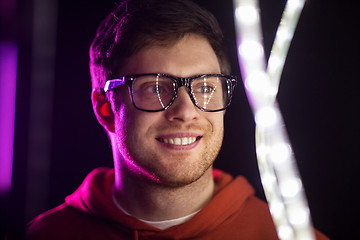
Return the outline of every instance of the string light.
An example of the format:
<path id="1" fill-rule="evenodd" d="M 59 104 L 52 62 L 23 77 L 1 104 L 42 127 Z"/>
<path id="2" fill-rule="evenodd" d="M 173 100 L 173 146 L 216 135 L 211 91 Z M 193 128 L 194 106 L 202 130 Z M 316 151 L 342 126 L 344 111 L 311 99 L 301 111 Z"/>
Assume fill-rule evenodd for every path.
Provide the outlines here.
<path id="1" fill-rule="evenodd" d="M 236 18 L 240 21 L 245 25 L 252 25 L 256 23 L 259 19 L 259 15 L 257 11 L 253 7 L 249 6 L 241 6 L 237 8 L 235 12 Z"/>
<path id="2" fill-rule="evenodd" d="M 239 52 L 242 57 L 250 59 L 257 59 L 263 56 L 264 52 L 264 50 L 262 46 L 259 42 L 250 40 L 248 40 L 242 42 L 239 47 Z"/>
<path id="3" fill-rule="evenodd" d="M 269 127 L 276 124 L 277 119 L 278 121 L 277 114 L 277 113 L 273 107 L 269 106 L 264 106 L 256 111 L 255 114 L 255 121 L 258 127 L 263 128 Z"/>
<path id="4" fill-rule="evenodd" d="M 283 240 L 308 240 L 315 239 L 311 224 L 310 214 L 306 199 L 304 195 L 302 183 L 297 168 L 292 148 L 288 138 L 283 119 L 276 100 L 281 75 L 287 54 L 299 17 L 304 5 L 304 0 L 288 0 L 285 7 L 266 68 L 260 23 L 260 16 L 257 0 L 233 0 L 235 8 L 235 20 L 239 62 L 245 88 L 250 105 L 253 112 L 256 125 L 256 151 L 262 184 L 277 231 L 279 238 Z"/>
<path id="5" fill-rule="evenodd" d="M 277 92 L 277 89 L 273 88 L 271 84 L 267 74 L 265 72 L 261 71 L 254 71 L 246 78 L 245 85 L 246 89 L 252 92 L 256 92 L 264 95 L 272 97 L 276 96 Z"/>

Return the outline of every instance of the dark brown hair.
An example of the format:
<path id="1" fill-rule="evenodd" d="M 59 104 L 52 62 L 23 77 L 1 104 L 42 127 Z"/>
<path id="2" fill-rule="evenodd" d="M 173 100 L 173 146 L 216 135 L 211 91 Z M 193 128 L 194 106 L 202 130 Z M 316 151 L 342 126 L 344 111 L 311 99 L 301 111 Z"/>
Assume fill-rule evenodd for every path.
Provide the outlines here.
<path id="1" fill-rule="evenodd" d="M 106 19 L 104 19 L 98 28 L 96 36 L 91 45 L 89 53 L 90 57 L 90 68 L 93 88 L 103 88 L 106 80 L 115 77 L 117 73 L 116 70 L 125 62 L 128 57 L 145 47 L 151 45 L 159 45 L 170 46 L 187 34 L 192 33 L 199 34 L 207 39 L 211 45 L 218 58 L 222 73 L 229 74 L 230 68 L 223 49 L 223 35 L 218 23 L 213 15 L 190 0 L 125 0 L 120 3 L 114 11 L 110 13 Z"/>

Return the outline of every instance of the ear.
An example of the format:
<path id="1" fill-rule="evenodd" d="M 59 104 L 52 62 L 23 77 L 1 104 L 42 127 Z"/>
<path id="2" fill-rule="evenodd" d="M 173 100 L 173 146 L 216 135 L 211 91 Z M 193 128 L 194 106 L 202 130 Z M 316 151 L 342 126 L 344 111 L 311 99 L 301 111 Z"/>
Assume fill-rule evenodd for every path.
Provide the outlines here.
<path id="1" fill-rule="evenodd" d="M 115 132 L 114 123 L 114 115 L 112 111 L 110 103 L 106 100 L 105 93 L 99 89 L 93 89 L 92 92 L 91 97 L 93 108 L 93 110 L 99 122 L 107 131 L 111 132 Z"/>

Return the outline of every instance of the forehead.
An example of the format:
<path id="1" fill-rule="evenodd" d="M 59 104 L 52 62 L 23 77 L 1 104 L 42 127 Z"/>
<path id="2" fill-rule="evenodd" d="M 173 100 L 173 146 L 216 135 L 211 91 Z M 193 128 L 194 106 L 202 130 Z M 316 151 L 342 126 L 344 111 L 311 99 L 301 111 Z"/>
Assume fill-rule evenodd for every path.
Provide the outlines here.
<path id="1" fill-rule="evenodd" d="M 209 73 L 220 73 L 220 67 L 219 62 L 215 53 L 208 41 L 204 37 L 193 34 L 189 34 L 173 44 L 169 46 L 152 45 L 142 49 L 130 57 L 123 66 L 120 66 L 119 73 L 122 75 L 145 73 L 163 73 L 181 77 L 186 77 Z"/>

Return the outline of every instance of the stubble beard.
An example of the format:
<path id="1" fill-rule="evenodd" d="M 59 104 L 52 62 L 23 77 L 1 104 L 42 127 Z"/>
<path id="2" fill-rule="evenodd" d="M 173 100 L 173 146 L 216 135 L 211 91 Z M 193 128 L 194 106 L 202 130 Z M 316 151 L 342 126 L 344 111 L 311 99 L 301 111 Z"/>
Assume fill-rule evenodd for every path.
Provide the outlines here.
<path id="1" fill-rule="evenodd" d="M 148 148 L 144 148 L 141 146 L 126 148 L 127 150 L 125 154 L 121 154 L 126 156 L 123 160 L 127 166 L 127 170 L 132 175 L 149 184 L 154 184 L 158 187 L 168 187 L 172 188 L 183 187 L 199 180 L 212 166 L 221 148 L 223 137 L 223 128 L 218 134 L 214 134 L 213 138 L 205 138 L 200 140 L 207 140 L 202 143 L 202 151 L 190 160 L 190 154 L 182 151 L 167 156 L 163 156 L 152 149 Z M 120 148 L 124 148 L 123 144 L 118 143 Z"/>

